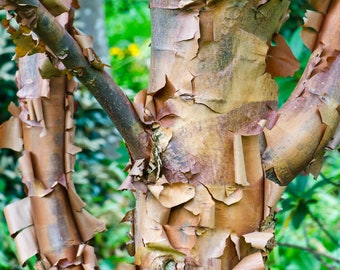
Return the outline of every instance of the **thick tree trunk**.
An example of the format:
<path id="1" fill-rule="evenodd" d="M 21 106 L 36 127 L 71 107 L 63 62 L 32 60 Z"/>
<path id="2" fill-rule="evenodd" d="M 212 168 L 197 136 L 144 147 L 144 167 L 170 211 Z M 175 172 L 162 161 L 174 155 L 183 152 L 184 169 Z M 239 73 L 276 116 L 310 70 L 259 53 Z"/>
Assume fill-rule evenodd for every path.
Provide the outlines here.
<path id="1" fill-rule="evenodd" d="M 136 105 L 144 122 L 153 125 L 155 142 L 161 162 L 160 179 L 153 175 L 141 180 L 145 185 L 135 185 L 137 200 L 135 216 L 136 263 L 143 269 L 157 269 L 173 263 L 180 269 L 233 269 L 243 269 L 248 262 L 256 269 L 263 267 L 263 258 L 271 246 L 269 241 L 273 236 L 273 226 L 261 227 L 265 219 L 271 219 L 275 209 L 268 209 L 266 200 L 271 196 L 265 188 L 265 180 L 262 167 L 260 137 L 265 126 L 271 128 L 276 119 L 277 87 L 270 74 L 266 72 L 266 57 L 271 39 L 286 18 L 289 1 L 270 1 L 263 6 L 252 1 L 206 1 L 191 1 L 181 6 L 181 1 L 150 1 L 153 30 L 150 86 L 146 95 L 137 97 Z"/>

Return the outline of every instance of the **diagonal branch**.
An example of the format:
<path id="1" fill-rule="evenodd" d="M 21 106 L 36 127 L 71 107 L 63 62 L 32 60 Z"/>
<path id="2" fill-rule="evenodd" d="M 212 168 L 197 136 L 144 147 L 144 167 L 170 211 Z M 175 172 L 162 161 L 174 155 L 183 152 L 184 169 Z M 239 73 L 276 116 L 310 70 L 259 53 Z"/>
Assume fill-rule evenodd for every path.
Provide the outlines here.
<path id="1" fill-rule="evenodd" d="M 63 63 L 67 69 L 72 71 L 74 75 L 84 86 L 88 88 L 107 113 L 127 144 L 128 148 L 133 159 L 144 158 L 148 158 L 151 145 L 151 140 L 142 123 L 138 117 L 130 101 L 120 88 L 106 72 L 97 69 L 88 62 L 78 44 L 68 32 L 57 22 L 55 18 L 40 2 L 33 9 L 36 13 L 32 16 L 32 7 L 28 1 L 21 1 L 27 5 L 23 5 L 17 6 L 16 10 L 21 20 L 30 22 L 28 26 L 50 49 L 59 59 Z"/>
<path id="2" fill-rule="evenodd" d="M 302 77 L 290 98 L 279 112 L 280 116 L 273 129 L 269 130 L 265 130 L 265 136 L 267 143 L 267 147 L 263 155 L 263 160 L 267 178 L 282 185 L 286 185 L 298 174 L 302 171 L 310 172 L 316 177 L 320 171 L 321 161 L 324 151 L 326 145 L 333 137 L 340 120 L 339 112 L 340 104 L 340 80 L 339 76 L 340 72 L 340 18 L 338 14 L 340 13 L 340 1 L 332 1 L 325 16 L 322 28 L 319 33 L 319 38 Z"/>

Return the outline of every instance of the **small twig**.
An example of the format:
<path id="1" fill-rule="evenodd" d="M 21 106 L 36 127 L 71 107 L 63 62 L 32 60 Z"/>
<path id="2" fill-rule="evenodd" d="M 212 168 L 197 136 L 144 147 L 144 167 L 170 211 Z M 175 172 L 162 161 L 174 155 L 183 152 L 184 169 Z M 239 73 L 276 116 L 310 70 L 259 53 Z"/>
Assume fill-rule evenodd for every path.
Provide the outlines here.
<path id="1" fill-rule="evenodd" d="M 336 183 L 332 181 L 323 174 L 321 172 L 319 175 L 321 176 L 323 180 L 324 180 L 332 185 L 334 185 L 336 187 L 340 187 L 340 183 Z"/>
<path id="2" fill-rule="evenodd" d="M 292 244 L 278 242 L 277 244 L 278 246 L 291 248 L 303 250 L 313 254 L 318 257 L 321 256 L 329 259 L 337 263 L 340 263 L 340 259 L 334 257 L 320 252 L 314 250 L 314 249 L 307 247 L 300 246 Z"/>
<path id="3" fill-rule="evenodd" d="M 339 241 L 332 235 L 328 232 L 328 231 L 319 220 L 307 207 L 307 211 L 309 215 L 310 215 L 313 220 L 314 221 L 315 221 L 320 228 L 328 237 L 334 244 L 338 246 L 339 245 Z"/>
<path id="4" fill-rule="evenodd" d="M 323 265 L 328 269 L 332 270 L 332 269 L 325 261 L 321 255 L 313 254 L 316 258 L 316 259 L 320 261 L 322 265 Z M 309 248 L 312 249 L 310 243 L 309 238 L 307 234 L 306 226 L 303 226 L 303 231 L 306 242 L 306 246 L 308 246 L 305 248 Z"/>

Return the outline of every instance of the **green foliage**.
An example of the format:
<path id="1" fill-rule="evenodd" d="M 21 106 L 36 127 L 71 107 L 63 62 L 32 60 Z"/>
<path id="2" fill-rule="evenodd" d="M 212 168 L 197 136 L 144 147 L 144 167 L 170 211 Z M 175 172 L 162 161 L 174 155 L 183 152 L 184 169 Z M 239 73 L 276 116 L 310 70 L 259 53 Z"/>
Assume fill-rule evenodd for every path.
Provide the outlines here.
<path id="1" fill-rule="evenodd" d="M 147 87 L 149 77 L 150 39 L 151 35 L 150 12 L 148 8 L 148 0 L 143 0 L 139 1 L 133 0 L 122 1 L 112 0 L 106 0 L 105 9 L 107 29 L 106 29 L 110 47 L 111 62 L 113 75 L 118 84 L 123 88 L 138 91 Z M 132 96 L 133 92 L 127 92 Z"/>
<path id="2" fill-rule="evenodd" d="M 14 82 L 15 64 L 11 59 L 14 54 L 15 47 L 9 37 L 5 30 L 0 26 L 0 90 L 1 88 L 0 95 L 0 112 L 1 110 L 0 119 L 0 123 L 1 123 L 8 119 L 10 115 L 7 110 L 9 102 L 15 100 L 16 86 Z M 3 17 L 3 13 L 0 13 L 0 19 L 4 18 Z"/>
<path id="3" fill-rule="evenodd" d="M 16 164 L 15 159 L 10 152 L 5 150 L 1 150 L 0 165 L 0 209 L 4 209 L 5 206 L 14 200 L 24 197 L 21 182 L 18 174 L 16 170 Z M 13 240 L 11 239 L 4 216 L 1 212 L 0 219 L 0 269 L 9 269 L 7 270 L 22 269 L 18 264 L 16 256 L 16 248 Z"/>
<path id="4" fill-rule="evenodd" d="M 127 175 L 122 171 L 129 158 L 124 146 L 120 141 L 120 137 L 104 111 L 88 92 L 83 89 L 76 93 L 77 98 L 80 102 L 77 114 L 78 121 L 76 121 L 76 145 L 82 147 L 83 151 L 77 155 L 77 160 L 73 177 L 76 188 L 81 197 L 87 204 L 86 208 L 95 216 L 106 223 L 107 232 L 96 235 L 93 244 L 95 246 L 100 265 L 102 269 L 113 269 L 117 262 L 132 260 L 125 249 L 125 244 L 128 240 L 129 224 L 119 224 L 126 212 L 131 209 L 133 200 L 130 192 L 118 192 L 117 190 Z"/>
<path id="5" fill-rule="evenodd" d="M 339 269 L 340 265 L 339 254 L 340 256 L 340 210 L 339 201 L 340 197 L 339 192 L 340 160 L 337 152 L 331 152 L 326 155 L 323 168 L 319 177 L 316 181 L 310 176 L 298 176 L 288 187 L 279 206 L 283 210 L 277 215 L 278 219 L 276 230 L 276 238 L 278 245 L 271 255 L 268 264 L 272 270 L 286 269 L 290 270 L 299 269 Z"/>
<path id="6" fill-rule="evenodd" d="M 291 1 L 290 6 L 290 14 L 289 19 L 284 25 L 281 30 L 281 34 L 282 34 L 287 37 L 288 36 L 298 28 L 303 25 L 303 18 L 306 10 L 308 9 L 312 9 L 309 0 L 301 0 L 297 1 Z"/>

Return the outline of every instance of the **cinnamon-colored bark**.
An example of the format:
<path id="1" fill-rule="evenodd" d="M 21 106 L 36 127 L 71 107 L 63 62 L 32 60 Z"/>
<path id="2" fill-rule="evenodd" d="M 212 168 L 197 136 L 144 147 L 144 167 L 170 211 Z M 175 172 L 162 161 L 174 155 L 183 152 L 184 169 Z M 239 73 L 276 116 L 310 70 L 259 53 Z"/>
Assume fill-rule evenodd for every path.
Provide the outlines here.
<path id="1" fill-rule="evenodd" d="M 133 238 L 129 246 L 130 253 L 135 253 L 137 269 L 244 269 L 264 269 L 264 262 L 274 244 L 275 206 L 288 183 L 304 169 L 317 175 L 324 147 L 333 137 L 339 122 L 338 110 L 340 94 L 339 67 L 340 36 L 339 1 L 312 1 L 316 11 L 308 13 L 304 34 L 308 47 L 314 50 L 308 65 L 296 89 L 285 106 L 277 113 L 277 86 L 272 76 L 292 74 L 298 66 L 282 37 L 278 35 L 279 28 L 288 16 L 289 0 L 217 1 L 150 0 L 153 30 L 151 48 L 152 52 L 149 89 L 135 96 L 134 109 L 108 77 L 93 67 L 70 35 L 62 29 L 39 3 L 33 17 L 19 6 L 18 12 L 22 20 L 33 29 L 65 65 L 87 85 L 107 109 L 125 137 L 132 159 L 129 176 L 120 188 L 133 190 L 136 194 L 136 209 L 125 219 L 133 222 Z M 78 244 L 80 238 L 71 228 L 80 218 L 73 212 L 74 220 L 68 219 L 58 228 L 60 236 L 65 232 L 59 228 L 63 226 L 67 232 L 65 238 Z M 49 154 L 29 147 L 34 165 L 44 155 L 60 154 L 55 136 Z M 55 181 L 64 182 L 58 170 L 47 173 L 51 178 L 45 179 L 44 172 L 37 170 L 37 174 L 48 188 Z M 56 197 L 48 202 L 49 209 L 58 209 L 55 202 L 63 198 L 63 184 L 52 190 Z M 51 239 L 43 231 L 40 242 L 47 243 Z M 82 208 L 70 198 L 71 209 Z M 33 212 L 39 225 L 43 218 Z M 65 209 L 59 213 L 66 218 L 69 214 Z M 269 45 L 273 39 L 277 46 Z M 43 142 L 33 138 L 29 141 Z"/>

